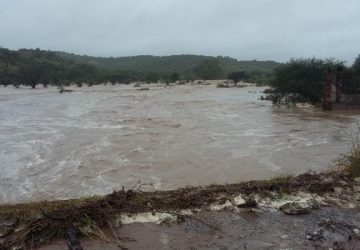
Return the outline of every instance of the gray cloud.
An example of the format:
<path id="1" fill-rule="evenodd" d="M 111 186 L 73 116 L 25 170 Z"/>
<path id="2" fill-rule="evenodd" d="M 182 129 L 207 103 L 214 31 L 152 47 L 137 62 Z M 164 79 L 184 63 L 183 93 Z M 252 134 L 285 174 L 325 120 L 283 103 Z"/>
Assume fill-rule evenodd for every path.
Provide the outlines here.
<path id="1" fill-rule="evenodd" d="M 245 59 L 269 59 L 285 61 L 292 57 L 333 57 L 350 62 L 360 53 L 360 1 L 355 0 L 334 1 L 330 0 L 176 0 L 0 0 L 0 45 L 11 49 L 39 47 L 43 49 L 58 50 L 97 56 L 122 56 L 144 54 L 164 55 L 175 54 L 188 54 L 222 55 Z"/>

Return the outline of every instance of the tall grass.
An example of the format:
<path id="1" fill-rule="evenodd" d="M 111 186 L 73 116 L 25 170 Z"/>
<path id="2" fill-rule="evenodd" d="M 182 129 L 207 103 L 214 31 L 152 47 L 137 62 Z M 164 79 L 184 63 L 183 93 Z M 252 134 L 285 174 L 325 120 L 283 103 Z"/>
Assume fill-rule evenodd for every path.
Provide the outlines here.
<path id="1" fill-rule="evenodd" d="M 357 123 L 357 124 L 353 132 L 352 139 L 352 146 L 350 154 L 348 158 L 349 162 L 349 173 L 350 173 L 352 177 L 360 177 L 360 123 Z"/>

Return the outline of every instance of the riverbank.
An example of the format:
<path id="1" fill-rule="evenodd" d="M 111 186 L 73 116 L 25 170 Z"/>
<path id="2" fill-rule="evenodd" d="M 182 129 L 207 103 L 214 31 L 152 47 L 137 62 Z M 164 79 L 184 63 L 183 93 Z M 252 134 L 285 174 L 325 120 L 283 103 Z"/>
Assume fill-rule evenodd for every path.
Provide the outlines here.
<path id="1" fill-rule="evenodd" d="M 126 237 L 117 233 L 124 225 L 136 223 L 156 223 L 170 226 L 185 223 L 200 223 L 206 228 L 217 231 L 217 225 L 209 224 L 206 219 L 211 219 L 216 211 L 221 211 L 214 220 L 222 218 L 229 223 L 220 225 L 228 231 L 232 226 L 230 217 L 237 214 L 241 216 L 249 212 L 260 216 L 271 213 L 278 217 L 280 212 L 282 220 L 287 221 L 283 216 L 301 216 L 312 213 L 315 209 L 329 214 L 323 220 L 338 216 L 337 212 L 344 213 L 349 209 L 357 216 L 359 211 L 360 203 L 360 183 L 352 179 L 345 171 L 337 171 L 318 174 L 308 173 L 294 177 L 284 176 L 265 181 L 253 181 L 236 184 L 181 188 L 177 190 L 148 192 L 141 191 L 143 186 L 140 182 L 131 189 L 116 191 L 104 197 L 93 197 L 80 199 L 9 205 L 0 205 L 0 241 L 4 249 L 22 249 L 19 247 L 34 247 L 53 242 L 53 240 L 65 238 L 71 228 L 76 229 L 79 239 L 89 243 L 86 238 L 105 240 L 102 244 L 127 246 Z M 351 222 L 351 228 L 346 231 L 348 238 L 344 244 L 359 244 L 358 233 L 360 226 L 360 221 L 358 217 Z M 320 238 L 331 237 L 325 241 L 334 243 L 338 238 L 324 234 L 324 230 L 321 232 L 301 232 L 303 241 L 316 243 Z M 139 234 L 134 240 L 141 240 L 144 236 Z M 257 231 L 257 225 L 253 225 L 253 230 Z M 329 225 L 333 225 L 332 221 L 328 221 Z M 225 210 L 231 213 L 226 215 Z"/>

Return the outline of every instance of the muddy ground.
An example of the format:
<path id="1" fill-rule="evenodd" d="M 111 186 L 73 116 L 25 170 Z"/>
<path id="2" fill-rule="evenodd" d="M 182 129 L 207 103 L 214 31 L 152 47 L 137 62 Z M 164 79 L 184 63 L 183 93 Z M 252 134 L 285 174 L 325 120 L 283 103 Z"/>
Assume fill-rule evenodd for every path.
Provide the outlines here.
<path id="1" fill-rule="evenodd" d="M 29 249 L 39 247 L 43 249 L 66 249 L 67 242 L 90 249 L 331 249 L 357 249 L 360 243 L 360 179 L 353 180 L 345 171 L 320 174 L 308 173 L 294 177 L 283 177 L 265 181 L 254 181 L 228 185 L 216 185 L 200 187 L 192 187 L 169 191 L 144 192 L 140 190 L 141 184 L 133 189 L 117 191 L 104 197 L 94 197 L 75 200 L 9 205 L 1 205 L 0 210 L 0 241 L 4 249 Z M 70 237 L 73 228 L 77 233 Z"/>
<path id="2" fill-rule="evenodd" d="M 287 215 L 279 211 L 269 211 L 263 210 L 234 212 L 225 210 L 221 211 L 210 211 L 197 213 L 195 218 L 187 218 L 183 223 L 173 222 L 167 222 L 159 224 L 153 223 L 136 223 L 119 227 L 115 229 L 118 241 L 111 230 L 106 232 L 107 240 L 83 240 L 84 249 L 111 249 L 116 250 L 121 249 L 119 245 L 126 249 L 187 249 L 191 250 L 200 249 L 216 249 L 220 250 L 237 249 L 246 249 L 250 250 L 261 249 L 360 249 L 360 236 L 353 232 L 355 228 L 360 228 L 360 208 L 351 209 L 327 207 L 304 215 Z M 39 249 L 47 250 L 66 249 L 66 241 L 61 240 Z M 323 237 L 310 241 L 309 236 L 318 230 L 322 230 Z"/>

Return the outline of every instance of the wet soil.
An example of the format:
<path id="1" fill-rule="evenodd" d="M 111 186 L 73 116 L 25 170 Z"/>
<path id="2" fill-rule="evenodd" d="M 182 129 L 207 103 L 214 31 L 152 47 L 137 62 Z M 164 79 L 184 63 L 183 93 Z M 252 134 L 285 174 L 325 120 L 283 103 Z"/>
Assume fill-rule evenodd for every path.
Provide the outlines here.
<path id="1" fill-rule="evenodd" d="M 104 197 L 94 197 L 75 200 L 9 205 L 0 205 L 0 227 L 1 231 L 0 242 L 5 249 L 12 249 L 16 247 L 34 247 L 49 243 L 56 239 L 66 238 L 70 228 L 77 228 L 78 236 L 87 244 L 105 244 L 109 246 L 122 244 L 124 239 L 140 237 L 139 245 L 135 245 L 134 249 L 142 248 L 142 244 L 169 244 L 146 236 L 158 232 L 166 235 L 166 227 L 157 228 L 147 222 L 170 226 L 175 224 L 174 229 L 167 229 L 174 234 L 175 244 L 187 245 L 187 241 L 182 243 L 184 233 L 200 234 L 196 239 L 203 237 L 203 242 L 197 247 L 227 246 L 234 250 L 240 243 L 244 248 L 249 244 L 257 244 L 270 247 L 277 242 L 275 236 L 284 236 L 284 243 L 300 244 L 297 239 L 302 239 L 313 243 L 336 244 L 350 244 L 357 243 L 359 230 L 360 185 L 358 179 L 354 180 L 345 172 L 331 172 L 319 174 L 306 173 L 295 177 L 286 177 L 265 181 L 254 181 L 228 185 L 215 185 L 203 187 L 192 187 L 168 191 L 144 192 L 136 188 L 114 192 Z M 299 234 L 298 238 L 287 238 L 283 234 L 289 226 L 294 226 L 293 234 Z M 292 216 L 284 212 L 283 206 L 293 205 Z M 238 221 L 248 215 L 253 219 L 244 224 Z M 139 230 L 135 227 L 139 222 L 148 232 Z M 321 220 L 303 216 L 315 213 Z M 197 228 L 200 223 L 205 230 L 204 236 Z M 93 238 L 108 239 L 106 244 Z M 269 233 L 269 238 L 258 236 L 264 233 Z M 116 230 L 122 230 L 129 225 L 129 231 L 121 232 Z M 219 235 L 220 239 L 212 237 L 209 242 L 209 236 Z M 115 245 L 114 240 L 109 241 L 110 236 L 118 240 Z M 200 242 L 189 242 L 189 247 Z M 293 218 L 298 216 L 299 221 L 294 223 Z M 178 224 L 189 225 L 181 229 Z M 194 232 L 185 228 L 195 228 Z M 217 214 L 213 211 L 227 212 Z M 125 244 L 136 244 L 131 241 Z M 303 231 L 307 227 L 311 231 Z M 344 241 L 344 236 L 350 242 Z M 280 234 L 274 236 L 275 231 Z M 236 244 L 231 241 L 237 239 Z M 243 233 L 246 237 L 240 238 Z M 93 239 L 88 242 L 86 238 Z"/>
<path id="2" fill-rule="evenodd" d="M 106 231 L 108 240 L 83 240 L 84 249 L 122 249 L 118 246 L 129 249 L 187 249 L 191 250 L 200 249 L 228 250 L 233 249 L 305 249 L 359 249 L 360 243 L 360 237 L 354 233 L 354 229 L 360 228 L 360 209 L 342 209 L 329 207 L 313 211 L 309 214 L 292 216 L 286 215 L 278 211 L 244 211 L 240 212 L 224 211 L 212 211 L 197 213 L 194 218 L 187 218 L 183 223 L 172 222 L 159 224 L 151 223 L 136 223 L 119 227 L 114 230 L 119 240 L 117 241 L 112 231 Z M 328 227 L 323 228 L 323 237 L 316 240 L 309 240 L 309 235 L 313 234 L 325 222 L 329 222 Z M 65 241 L 58 241 L 40 249 L 46 250 L 66 249 Z"/>

